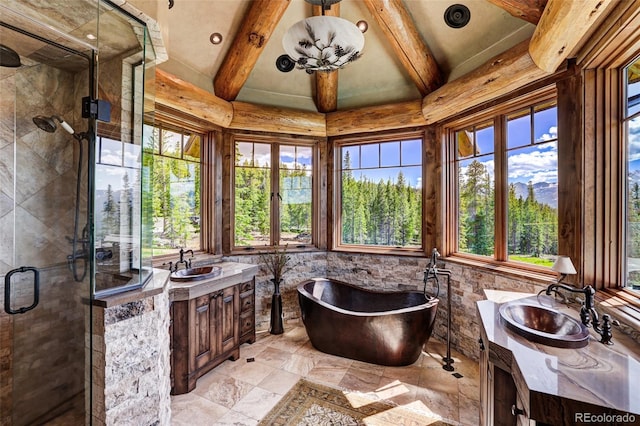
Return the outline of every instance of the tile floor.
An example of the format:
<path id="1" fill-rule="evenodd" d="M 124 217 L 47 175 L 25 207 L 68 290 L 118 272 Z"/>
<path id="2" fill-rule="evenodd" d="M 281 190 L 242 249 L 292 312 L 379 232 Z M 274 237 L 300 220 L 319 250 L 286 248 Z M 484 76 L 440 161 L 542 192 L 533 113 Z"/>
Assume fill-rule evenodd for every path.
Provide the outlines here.
<path id="1" fill-rule="evenodd" d="M 303 326 L 290 327 L 283 335 L 259 334 L 255 344 L 242 344 L 238 361 L 226 361 L 199 379 L 195 390 L 190 393 L 172 397 L 172 425 L 256 425 L 301 377 L 332 387 L 373 394 L 388 401 L 439 416 L 454 425 L 477 425 L 479 421 L 479 376 L 477 363 L 452 350 L 455 372 L 448 372 L 443 369 L 441 360 L 446 351 L 446 345 L 431 338 L 420 358 L 413 365 L 402 367 L 384 367 L 325 354 L 312 348 Z M 459 373 L 463 376 L 457 379 L 451 373 Z"/>

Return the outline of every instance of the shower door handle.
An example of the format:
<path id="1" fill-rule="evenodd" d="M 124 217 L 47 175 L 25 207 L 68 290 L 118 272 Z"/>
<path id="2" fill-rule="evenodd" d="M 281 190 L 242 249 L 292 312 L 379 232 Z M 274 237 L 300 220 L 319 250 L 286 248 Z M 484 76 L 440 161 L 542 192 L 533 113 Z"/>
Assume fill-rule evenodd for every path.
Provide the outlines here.
<path id="1" fill-rule="evenodd" d="M 9 314 L 21 314 L 33 309 L 36 307 L 39 301 L 39 272 L 35 267 L 24 266 L 10 271 L 5 275 L 5 277 L 4 310 Z M 11 309 L 11 279 L 14 274 L 19 273 L 29 272 L 29 271 L 33 272 L 33 302 L 30 306 L 26 306 L 15 309 Z"/>

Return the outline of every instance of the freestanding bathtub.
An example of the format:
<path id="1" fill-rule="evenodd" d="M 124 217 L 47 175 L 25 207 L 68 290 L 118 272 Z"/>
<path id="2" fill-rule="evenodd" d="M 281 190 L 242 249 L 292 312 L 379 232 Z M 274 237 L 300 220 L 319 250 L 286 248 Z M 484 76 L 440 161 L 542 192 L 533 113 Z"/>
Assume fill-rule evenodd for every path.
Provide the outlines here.
<path id="1" fill-rule="evenodd" d="M 427 300 L 423 293 L 419 291 L 384 292 L 367 290 L 347 283 L 332 279 L 317 278 L 300 283 L 297 288 L 303 322 L 312 345 L 322 352 L 375 364 L 390 366 L 399 366 L 413 364 L 420 355 L 424 344 L 430 336 L 433 328 L 438 303 L 437 299 Z"/>

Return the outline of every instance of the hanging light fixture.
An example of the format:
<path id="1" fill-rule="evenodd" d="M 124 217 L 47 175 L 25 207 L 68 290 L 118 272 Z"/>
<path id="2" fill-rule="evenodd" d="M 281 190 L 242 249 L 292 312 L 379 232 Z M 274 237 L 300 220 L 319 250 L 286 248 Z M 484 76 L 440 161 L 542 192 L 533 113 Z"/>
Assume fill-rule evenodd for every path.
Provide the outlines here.
<path id="1" fill-rule="evenodd" d="M 332 16 L 325 16 L 324 11 L 332 4 L 341 0 L 305 0 L 310 3 L 322 5 L 322 15 L 308 18 L 298 22 L 289 28 L 283 39 L 283 46 L 286 53 L 296 64 L 299 69 L 304 69 L 309 73 L 316 71 L 331 71 L 342 68 L 347 64 L 356 60 L 361 56 L 364 45 L 364 37 L 362 31 L 353 23 L 345 19 Z"/>

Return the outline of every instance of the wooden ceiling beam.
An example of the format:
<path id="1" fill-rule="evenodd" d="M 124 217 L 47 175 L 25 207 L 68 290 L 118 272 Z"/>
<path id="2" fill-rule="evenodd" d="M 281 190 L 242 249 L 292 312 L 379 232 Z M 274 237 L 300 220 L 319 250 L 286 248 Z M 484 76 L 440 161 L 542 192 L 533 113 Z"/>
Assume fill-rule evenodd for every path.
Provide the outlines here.
<path id="1" fill-rule="evenodd" d="M 528 52 L 529 40 L 525 40 L 509 50 L 498 55 L 473 71 L 445 85 L 424 97 L 422 103 L 422 111 L 427 124 L 432 124 L 452 116 L 475 106 L 511 92 L 551 74 L 538 68 L 531 58 Z"/>
<path id="2" fill-rule="evenodd" d="M 350 110 L 338 111 L 326 114 L 326 131 L 328 137 L 349 134 L 389 130 L 403 128 L 425 126 L 426 122 L 421 109 L 422 104 L 420 100 L 377 106 L 367 107 Z"/>
<path id="3" fill-rule="evenodd" d="M 242 21 L 233 41 L 230 43 L 230 47 L 213 81 L 214 91 L 217 96 L 228 101 L 235 100 L 242 87 L 248 78 L 274 30 L 289 5 L 290 0 L 255 0 L 250 3 L 249 9 Z"/>
<path id="4" fill-rule="evenodd" d="M 398 58 L 420 92 L 424 96 L 442 85 L 442 74 L 430 50 L 422 38 L 409 14 L 404 7 L 401 0 L 363 0 L 381 28 Z"/>
<path id="5" fill-rule="evenodd" d="M 321 71 L 315 72 L 316 94 L 316 106 L 319 112 L 323 113 L 330 112 L 337 110 L 338 86 L 338 70 L 329 72 Z M 339 17 L 340 15 L 340 2 L 332 5 L 330 9 L 325 11 L 324 15 Z M 313 16 L 318 16 L 322 15 L 322 6 L 313 5 L 312 10 Z"/>
<path id="6" fill-rule="evenodd" d="M 535 25 L 539 22 L 541 16 L 548 0 L 487 0 L 491 3 L 501 8 L 513 16 L 524 20 Z"/>
<path id="7" fill-rule="evenodd" d="M 326 121 L 325 114 L 316 112 L 304 111 L 286 108 L 265 106 L 236 101 L 231 102 L 233 109 L 233 118 L 228 127 L 230 129 L 259 131 L 301 135 L 322 137 L 326 137 Z"/>
<path id="8" fill-rule="evenodd" d="M 232 104 L 190 83 L 184 81 L 156 67 L 155 74 L 155 102 L 162 105 L 167 106 L 195 117 L 222 127 L 228 127 L 232 120 L 233 114 L 233 109 Z"/>
<path id="9" fill-rule="evenodd" d="M 549 0 L 531 39 L 529 50 L 530 55 L 536 65 L 541 69 L 548 72 L 554 72 L 560 65 L 578 46 L 584 36 L 588 34 L 598 19 L 613 2 L 612 0 Z"/>

